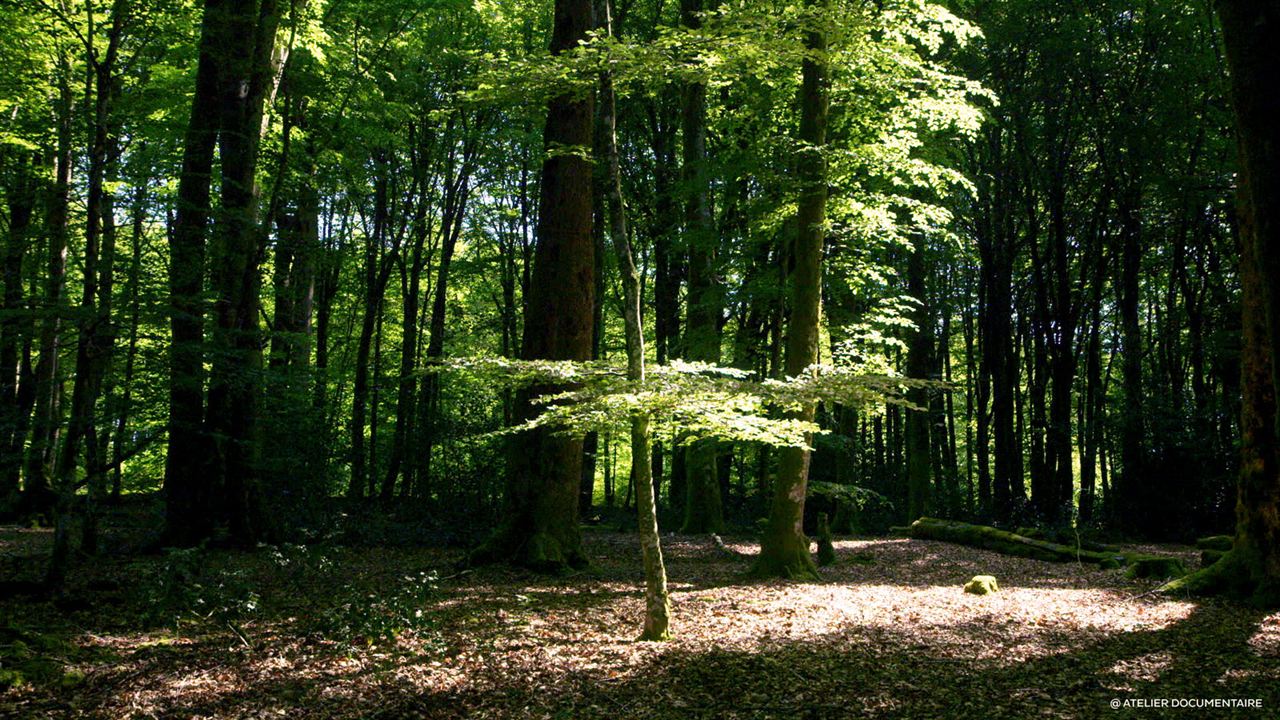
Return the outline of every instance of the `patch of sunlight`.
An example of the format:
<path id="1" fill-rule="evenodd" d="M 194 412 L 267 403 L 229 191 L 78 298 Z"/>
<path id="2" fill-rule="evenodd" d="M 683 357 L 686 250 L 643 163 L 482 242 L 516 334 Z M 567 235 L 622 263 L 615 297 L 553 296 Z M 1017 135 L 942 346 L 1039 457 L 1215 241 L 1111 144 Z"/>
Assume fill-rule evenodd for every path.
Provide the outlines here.
<path id="1" fill-rule="evenodd" d="M 1280 658 L 1280 613 L 1276 613 L 1263 619 L 1258 629 L 1248 641 L 1249 647 L 1260 656 Z"/>
<path id="2" fill-rule="evenodd" d="M 1160 679 L 1161 674 L 1172 666 L 1174 659 L 1172 654 L 1167 651 L 1160 651 L 1120 660 L 1106 671 L 1112 674 L 1117 675 L 1131 681 L 1146 682 L 1154 682 Z"/>

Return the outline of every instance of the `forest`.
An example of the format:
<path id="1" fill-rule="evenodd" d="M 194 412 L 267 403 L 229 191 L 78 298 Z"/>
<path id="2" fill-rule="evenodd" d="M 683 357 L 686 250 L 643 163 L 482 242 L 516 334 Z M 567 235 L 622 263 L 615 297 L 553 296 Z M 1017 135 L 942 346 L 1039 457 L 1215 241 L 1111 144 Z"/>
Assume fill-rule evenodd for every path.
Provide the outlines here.
<path id="1" fill-rule="evenodd" d="M 1280 700 L 1280 0 L 0 0 L 0 718 L 449 718 L 1274 717 Z"/>

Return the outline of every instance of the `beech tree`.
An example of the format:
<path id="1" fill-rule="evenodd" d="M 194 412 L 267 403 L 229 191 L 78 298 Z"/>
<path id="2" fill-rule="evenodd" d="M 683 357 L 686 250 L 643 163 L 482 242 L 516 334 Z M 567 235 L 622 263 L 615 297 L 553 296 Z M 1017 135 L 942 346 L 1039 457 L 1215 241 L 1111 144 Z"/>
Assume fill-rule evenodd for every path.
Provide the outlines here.
<path id="1" fill-rule="evenodd" d="M 800 183 L 795 240 L 792 253 L 793 268 L 788 279 L 790 306 L 787 320 L 786 371 L 789 376 L 800 376 L 818 362 L 819 331 L 828 180 L 823 152 L 826 141 L 828 112 L 828 70 L 823 55 L 828 47 L 825 32 L 821 27 L 808 30 L 805 46 L 812 54 L 805 57 L 802 71 L 801 116 L 798 136 L 802 146 L 797 162 L 797 173 Z M 766 576 L 777 575 L 795 578 L 816 577 L 817 571 L 809 550 L 809 541 L 804 531 L 804 510 L 810 459 L 809 448 L 782 448 L 767 529 L 762 536 L 760 553 L 753 568 L 753 573 Z M 817 408 L 806 402 L 795 415 L 797 419 L 812 422 Z M 810 0 L 808 7 L 828 7 L 819 0 Z"/>
<path id="2" fill-rule="evenodd" d="M 595 281 L 595 245 L 592 238 L 592 173 L 589 159 L 581 154 L 592 147 L 594 98 L 571 94 L 556 95 L 548 104 L 538 217 L 538 228 L 522 347 L 523 359 L 590 360 Z M 577 526 L 582 438 L 555 436 L 544 430 L 534 432 L 513 443 L 501 526 L 487 543 L 471 555 L 474 562 L 502 559 L 543 569 L 581 567 L 586 563 Z M 591 0 L 556 0 L 551 48 L 554 55 L 575 48 L 595 26 Z M 529 417 L 530 396 L 552 388 L 538 388 L 517 398 L 517 416 Z"/>
<path id="3" fill-rule="evenodd" d="M 1203 570 L 1162 587 L 1165 592 L 1215 593 L 1224 592 L 1247 597 L 1262 606 L 1280 605 L 1280 409 L 1276 394 L 1280 384 L 1280 221 L 1274 199 L 1280 188 L 1280 101 L 1271 89 L 1280 69 L 1280 3 L 1262 0 L 1222 0 L 1217 4 L 1230 71 L 1239 155 L 1237 198 L 1240 206 L 1240 259 L 1243 294 L 1242 440 L 1234 544 L 1224 557 Z"/>
<path id="4" fill-rule="evenodd" d="M 385 530 L 474 546 L 473 559 L 558 571 L 586 564 L 579 524 L 615 525 L 641 511 L 655 629 L 663 607 L 655 530 L 762 535 L 759 575 L 813 577 L 807 542 L 824 513 L 833 533 L 886 531 L 927 514 L 1055 535 L 1180 540 L 1229 528 L 1243 487 L 1243 535 L 1265 538 L 1265 442 L 1271 265 L 1266 258 L 1267 166 L 1242 86 L 1265 58 L 1240 38 L 1239 13 L 1271 13 L 1269 4 L 1223 3 L 1221 21 L 1204 4 L 1015 0 L 746 2 L 739 0 L 435 3 L 232 0 L 83 3 L 0 1 L 0 516 L 57 527 L 60 568 L 93 551 L 106 504 L 164 503 L 159 547 L 371 537 Z M 1234 95 L 1241 150 L 1230 141 Z"/>

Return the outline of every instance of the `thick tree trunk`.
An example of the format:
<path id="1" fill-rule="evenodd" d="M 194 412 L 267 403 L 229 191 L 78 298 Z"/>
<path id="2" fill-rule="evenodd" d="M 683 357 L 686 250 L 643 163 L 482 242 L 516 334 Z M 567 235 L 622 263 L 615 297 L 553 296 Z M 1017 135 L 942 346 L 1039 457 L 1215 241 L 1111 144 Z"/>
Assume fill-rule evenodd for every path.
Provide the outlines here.
<path id="1" fill-rule="evenodd" d="M 799 155 L 797 173 L 801 185 L 798 203 L 796 237 L 793 255 L 794 267 L 790 279 L 791 300 L 787 330 L 787 375 L 799 376 L 818 361 L 820 313 L 827 196 L 826 163 L 822 153 L 826 140 L 828 108 L 828 70 L 824 58 L 827 40 L 821 28 L 807 31 L 806 46 L 816 54 L 805 58 L 802 69 L 800 140 L 804 145 Z M 803 528 L 805 498 L 807 490 L 810 453 L 808 449 L 784 448 L 780 450 L 779 466 L 768 522 L 753 569 L 754 575 L 797 578 L 817 578 L 817 572 Z M 813 421 L 816 407 L 808 402 L 796 415 L 797 419 Z M 825 0 L 807 0 L 806 5 L 824 10 L 829 4 Z"/>
<path id="2" fill-rule="evenodd" d="M 255 535 L 255 503 L 259 465 L 258 421 L 262 363 L 262 335 L 259 321 L 261 281 L 259 271 L 266 237 L 259 225 L 256 174 L 265 100 L 275 78 L 272 60 L 281 9 L 277 0 L 229 0 L 226 10 L 227 36 L 233 42 L 219 49 L 224 55 L 219 76 L 219 156 L 221 165 L 220 206 L 211 255 L 216 324 L 210 343 L 211 366 L 205 426 L 213 442 L 213 475 L 222 486 L 222 501 L 230 535 L 236 542 L 251 543 Z"/>
<path id="3" fill-rule="evenodd" d="M 592 234 L 592 168 L 589 160 L 564 149 L 592 149 L 593 99 L 564 95 L 550 100 L 544 138 L 548 154 L 543 164 L 537 242 L 528 297 L 522 354 L 525 359 L 589 360 L 591 352 L 595 281 L 595 250 Z M 471 554 L 472 562 L 508 561 L 542 570 L 554 571 L 586 565 L 578 527 L 578 491 L 581 475 L 582 439 L 566 438 L 539 429 L 517 439 L 511 452 L 503 522 L 487 543 Z M 551 50 L 556 55 L 576 46 L 595 25 L 592 0 L 556 0 Z M 526 392 L 517 399 L 519 419 L 527 418 L 535 411 Z"/>
<path id="4" fill-rule="evenodd" d="M 207 462 L 208 446 L 202 430 L 204 407 L 204 307 L 202 299 L 206 253 L 206 230 L 210 213 L 210 191 L 213 157 L 217 138 L 221 49 L 226 35 L 222 18 L 227 0 L 207 0 L 202 24 L 193 103 L 184 139 L 183 158 L 177 193 L 176 217 L 170 242 L 170 274 L 171 338 L 169 385 L 169 439 L 165 473 L 166 523 L 165 542 L 177 545 L 192 545 L 211 534 L 215 514 L 210 506 L 215 490 L 203 466 Z"/>
<path id="5" fill-rule="evenodd" d="M 5 159 L 18 165 L 13 186 L 5 188 L 8 205 L 8 231 L 3 258 L 3 318 L 0 322 L 0 515 L 5 515 L 16 508 L 18 502 L 20 475 L 29 408 L 24 408 L 21 396 L 32 379 L 19 373 L 23 365 L 20 356 L 26 322 L 22 316 L 25 310 L 23 275 L 26 254 L 30 240 L 28 236 L 36 202 L 36 182 L 31 159 L 21 156 L 13 160 Z"/>
<path id="6" fill-rule="evenodd" d="M 685 86 L 682 100 L 683 178 L 690 191 L 685 208 L 685 235 L 688 245 L 688 310 L 684 348 L 686 359 L 716 365 L 720 362 L 722 298 L 716 277 L 717 241 L 711 210 L 711 178 L 707 167 L 706 144 L 707 89 L 705 83 L 691 82 Z M 717 476 L 716 445 L 715 441 L 700 441 L 685 449 L 686 493 L 682 533 L 723 533 L 722 500 Z M 702 25 L 700 14 L 704 9 L 702 0 L 681 0 L 681 22 L 686 28 L 697 29 Z"/>
<path id="7" fill-rule="evenodd" d="M 1243 389 L 1241 464 L 1236 514 L 1237 526 L 1232 550 L 1209 568 L 1163 587 L 1166 592 L 1230 592 L 1271 608 L 1280 605 L 1280 404 L 1276 401 L 1280 380 L 1280 208 L 1274 201 L 1280 194 L 1280 99 L 1274 91 L 1275 79 L 1280 76 L 1280 4 L 1271 0 L 1220 0 L 1218 6 L 1231 74 L 1240 161 L 1239 182 L 1243 327 L 1242 385 Z"/>

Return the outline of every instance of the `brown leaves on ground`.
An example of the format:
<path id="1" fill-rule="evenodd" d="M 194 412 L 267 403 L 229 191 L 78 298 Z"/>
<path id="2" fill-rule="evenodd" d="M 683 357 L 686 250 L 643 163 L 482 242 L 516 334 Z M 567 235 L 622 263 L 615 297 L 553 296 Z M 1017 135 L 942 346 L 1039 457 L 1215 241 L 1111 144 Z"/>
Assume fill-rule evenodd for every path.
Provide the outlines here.
<path id="1" fill-rule="evenodd" d="M 212 621 L 175 634 L 165 627 L 137 630 L 127 588 L 141 561 L 124 558 L 98 561 L 78 578 L 79 609 L 12 599 L 0 602 L 3 620 L 65 635 L 77 649 L 65 662 L 86 675 L 78 684 L 53 688 L 26 685 L 0 696 L 0 712 L 24 717 L 359 718 L 748 718 L 969 717 L 1024 718 L 1163 717 L 1170 710 L 1111 708 L 1112 699 L 1260 698 L 1263 709 L 1216 710 L 1219 717 L 1273 717 L 1280 705 L 1280 616 L 1224 604 L 1165 599 L 1149 594 L 1155 582 L 1131 583 L 1116 571 L 1011 558 L 960 546 L 903 539 L 837 541 L 838 560 L 816 584 L 745 582 L 744 566 L 701 538 L 664 537 L 672 592 L 675 640 L 662 644 L 637 642 L 642 611 L 639 547 L 633 535 L 589 531 L 586 545 L 597 566 L 573 577 L 549 578 L 499 566 L 458 574 L 447 568 L 459 553 L 427 550 L 335 549 L 329 581 L 350 587 L 311 586 L 302 597 L 261 552 L 215 558 L 253 579 L 262 607 L 239 624 L 253 649 Z M 424 610 L 430 626 L 407 631 L 391 642 L 353 648 L 307 630 L 309 617 L 355 588 L 375 592 L 431 567 L 446 575 Z M 1002 591 L 983 597 L 962 593 L 961 585 L 978 573 L 996 576 Z M 1154 548 L 1192 558 L 1184 548 Z"/>

